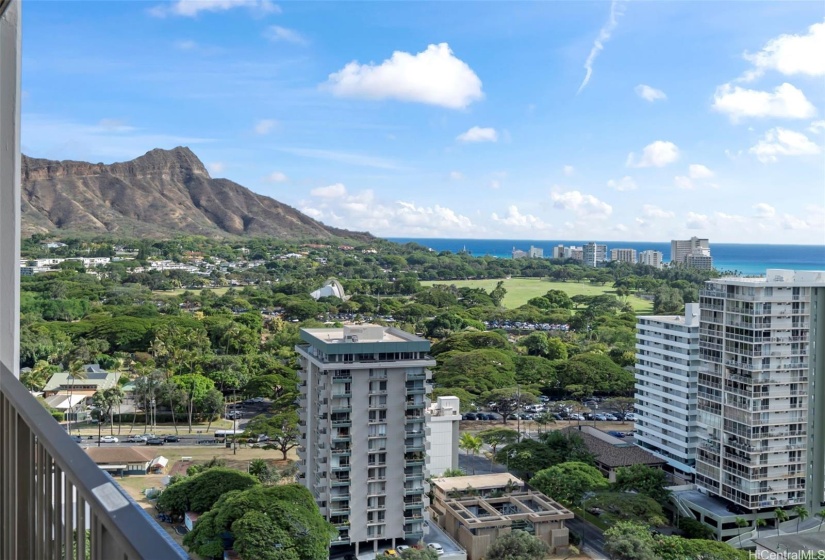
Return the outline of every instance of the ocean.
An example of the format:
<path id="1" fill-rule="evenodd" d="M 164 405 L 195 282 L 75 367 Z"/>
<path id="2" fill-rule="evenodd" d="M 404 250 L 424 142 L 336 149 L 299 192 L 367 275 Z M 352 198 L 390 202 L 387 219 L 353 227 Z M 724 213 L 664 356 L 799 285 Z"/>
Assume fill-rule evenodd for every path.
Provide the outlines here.
<path id="1" fill-rule="evenodd" d="M 764 275 L 766 269 L 825 270 L 825 245 L 788 245 L 711 243 L 710 247 L 715 269 L 723 271 L 734 271 L 744 275 Z M 588 241 L 554 240 L 501 240 L 422 238 L 388 238 L 388 240 L 398 243 L 414 242 L 437 251 L 446 251 L 457 252 L 464 250 L 475 256 L 483 256 L 488 255 L 501 258 L 511 258 L 511 253 L 514 248 L 526 251 L 532 246 L 542 248 L 546 257 L 552 255 L 552 248 L 561 244 L 567 246 L 581 246 Z M 670 257 L 670 242 L 625 242 L 619 241 L 605 242 L 595 241 L 608 246 L 608 251 L 613 248 L 632 248 L 640 252 L 646 250 L 656 250 L 662 252 L 664 260 L 668 261 Z"/>

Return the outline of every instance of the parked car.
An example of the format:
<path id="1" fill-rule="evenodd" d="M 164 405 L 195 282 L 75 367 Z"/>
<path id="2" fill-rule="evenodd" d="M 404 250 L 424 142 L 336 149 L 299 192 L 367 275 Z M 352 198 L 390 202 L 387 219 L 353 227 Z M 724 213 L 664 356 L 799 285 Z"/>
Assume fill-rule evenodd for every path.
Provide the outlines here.
<path id="1" fill-rule="evenodd" d="M 100 437 L 100 442 L 103 443 L 118 443 L 119 441 L 117 437 L 109 435 L 108 435 Z"/>
<path id="2" fill-rule="evenodd" d="M 73 435 L 72 437 L 71 435 L 72 440 L 79 444 L 80 442 L 81 444 L 83 440 L 81 436 L 77 435 Z"/>
<path id="3" fill-rule="evenodd" d="M 441 544 L 435 542 L 427 544 L 428 548 L 429 548 L 433 550 L 440 556 L 444 554 L 444 550 Z"/>
<path id="4" fill-rule="evenodd" d="M 497 420 L 496 419 L 495 415 L 489 413 L 481 413 L 477 415 L 478 420 L 491 421 Z"/>
<path id="5" fill-rule="evenodd" d="M 633 421 L 637 420 L 636 419 L 636 417 L 635 413 L 629 413 L 624 416 L 624 420 Z"/>
<path id="6" fill-rule="evenodd" d="M 160 438 L 156 437 L 152 438 L 150 438 L 146 440 L 146 445 L 160 445 L 160 446 L 164 445 L 164 440 Z"/>
<path id="7" fill-rule="evenodd" d="M 574 413 L 569 415 L 569 419 L 574 420 L 585 420 L 584 416 L 580 414 L 576 413 Z"/>
<path id="8" fill-rule="evenodd" d="M 463 420 L 477 420 L 477 415 L 476 413 L 468 412 L 470 413 L 465 413 L 462 417 Z"/>
<path id="9" fill-rule="evenodd" d="M 239 419 L 243 417 L 243 413 L 239 411 L 229 411 L 226 415 L 227 420 L 228 419 Z"/>
<path id="10" fill-rule="evenodd" d="M 404 552 L 402 551 L 409 550 L 411 547 L 407 545 L 399 545 L 396 547 L 396 551 L 400 554 Z"/>
<path id="11" fill-rule="evenodd" d="M 165 442 L 179 442 L 180 440 L 179 436 L 175 435 L 168 435 L 163 438 Z"/>
<path id="12" fill-rule="evenodd" d="M 624 438 L 626 437 L 624 433 L 619 431 L 611 431 L 613 430 L 606 432 L 610 435 L 619 438 Z"/>
<path id="13" fill-rule="evenodd" d="M 127 443 L 143 443 L 147 439 L 142 436 L 138 435 L 128 435 L 124 441 Z"/>

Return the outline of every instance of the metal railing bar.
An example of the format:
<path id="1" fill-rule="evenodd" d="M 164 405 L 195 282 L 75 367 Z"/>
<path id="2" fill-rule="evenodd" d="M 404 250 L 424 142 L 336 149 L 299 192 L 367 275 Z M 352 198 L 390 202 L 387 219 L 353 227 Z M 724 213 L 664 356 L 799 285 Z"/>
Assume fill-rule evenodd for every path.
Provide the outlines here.
<path id="1" fill-rule="evenodd" d="M 54 560 L 60 560 L 62 553 L 63 539 L 64 535 L 63 511 L 64 496 L 63 473 L 59 466 L 55 465 L 55 485 L 53 493 L 54 509 L 56 516 L 54 520 L 53 529 L 54 543 L 52 552 L 49 556 Z"/>
<path id="2" fill-rule="evenodd" d="M 8 536 L 16 541 L 11 544 L 9 557 L 22 558 L 34 558 L 31 543 L 18 540 L 18 536 L 35 535 L 34 518 L 29 509 L 34 503 L 35 488 L 33 484 L 34 434 L 38 437 L 38 442 L 62 468 L 67 483 L 71 483 L 78 506 L 76 522 L 72 523 L 71 513 L 64 521 L 66 526 L 64 545 L 69 559 L 72 554 L 72 528 L 77 527 L 77 543 L 85 545 L 85 504 L 95 511 L 106 529 L 102 538 L 115 539 L 128 559 L 188 559 L 186 553 L 121 489 L 91 459 L 67 434 L 45 409 L 37 403 L 4 364 L 0 364 L 0 387 L 11 418 L 4 417 L 4 430 L 10 430 L 13 437 L 16 433 L 16 447 L 6 457 L 17 457 L 13 472 L 9 473 L 9 487 L 17 485 L 7 497 L 18 506 L 13 523 L 17 525 Z M 67 484 L 64 511 L 71 512 L 71 495 Z M 85 560 L 84 546 L 78 546 L 78 560 Z"/>

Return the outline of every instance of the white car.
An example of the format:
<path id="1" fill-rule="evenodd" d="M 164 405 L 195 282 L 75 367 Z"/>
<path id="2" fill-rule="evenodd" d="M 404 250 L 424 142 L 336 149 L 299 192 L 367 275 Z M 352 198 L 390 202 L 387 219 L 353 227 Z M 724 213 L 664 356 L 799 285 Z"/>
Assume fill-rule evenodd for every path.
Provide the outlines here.
<path id="1" fill-rule="evenodd" d="M 442 545 L 438 543 L 430 543 L 426 546 L 429 548 L 433 550 L 440 556 L 444 554 L 444 551 Z"/>
<path id="2" fill-rule="evenodd" d="M 102 436 L 100 439 L 101 443 L 118 443 L 118 438 L 114 436 L 108 435 L 106 436 Z"/>
<path id="3" fill-rule="evenodd" d="M 399 554 L 406 550 L 409 550 L 411 547 L 407 545 L 398 545 L 397 547 L 396 545 L 396 550 Z"/>

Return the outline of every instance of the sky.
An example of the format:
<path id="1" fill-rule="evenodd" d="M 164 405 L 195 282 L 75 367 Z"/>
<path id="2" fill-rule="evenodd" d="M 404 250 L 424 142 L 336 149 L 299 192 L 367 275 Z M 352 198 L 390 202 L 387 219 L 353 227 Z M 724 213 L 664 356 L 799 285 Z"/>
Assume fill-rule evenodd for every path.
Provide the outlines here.
<path id="1" fill-rule="evenodd" d="M 50 2 L 29 0 L 23 9 L 23 151 L 29 156 L 110 163 L 129 160 L 155 148 L 191 147 L 215 177 L 227 178 L 294 207 L 327 224 L 389 237 L 424 237 L 654 241 L 701 236 L 714 242 L 825 244 L 825 5 L 821 2 L 628 2 L 276 2 L 264 0 Z"/>

